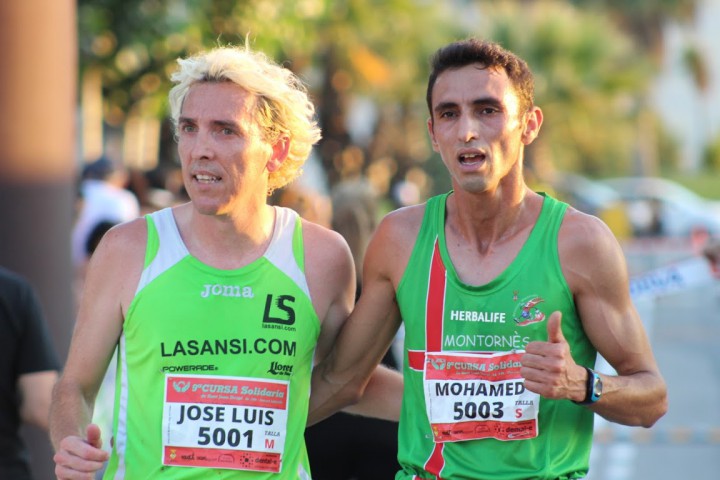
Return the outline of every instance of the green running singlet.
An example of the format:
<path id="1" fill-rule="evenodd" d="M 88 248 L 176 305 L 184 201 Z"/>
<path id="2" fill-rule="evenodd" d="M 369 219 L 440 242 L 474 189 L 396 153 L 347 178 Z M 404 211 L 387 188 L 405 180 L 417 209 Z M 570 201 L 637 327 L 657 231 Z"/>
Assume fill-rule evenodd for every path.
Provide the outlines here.
<path id="1" fill-rule="evenodd" d="M 593 428 L 593 412 L 568 400 L 549 400 L 525 390 L 520 375 L 517 351 L 522 351 L 528 342 L 547 339 L 546 321 L 552 311 L 561 310 L 563 334 L 571 346 L 575 362 L 592 367 L 598 354 L 584 333 L 560 266 L 557 243 L 558 233 L 567 205 L 545 195 L 540 216 L 528 239 L 512 263 L 497 277 L 485 285 L 471 286 L 460 281 L 449 257 L 445 236 L 445 206 L 449 193 L 428 199 L 422 224 L 406 270 L 398 288 L 398 301 L 405 328 L 404 394 L 400 424 L 398 459 L 402 467 L 395 480 L 435 479 L 452 480 L 546 480 L 583 478 L 588 470 Z"/>
<path id="2" fill-rule="evenodd" d="M 190 255 L 180 236 L 171 208 L 147 215 L 148 237 L 145 265 L 137 290 L 124 322 L 118 350 L 113 429 L 114 445 L 104 479 L 175 479 L 310 480 L 309 465 L 303 435 L 306 423 L 313 356 L 321 325 L 311 302 L 305 275 L 301 220 L 293 210 L 276 207 L 275 227 L 269 247 L 262 257 L 242 268 L 230 271 L 212 268 Z"/>

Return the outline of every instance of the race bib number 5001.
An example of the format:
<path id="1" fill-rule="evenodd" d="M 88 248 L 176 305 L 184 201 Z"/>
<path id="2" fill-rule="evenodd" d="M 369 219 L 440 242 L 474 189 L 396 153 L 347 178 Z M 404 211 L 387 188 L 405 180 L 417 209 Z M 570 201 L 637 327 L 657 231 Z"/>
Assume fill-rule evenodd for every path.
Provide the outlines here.
<path id="1" fill-rule="evenodd" d="M 174 375 L 166 375 L 163 423 L 163 465 L 216 468 L 273 472 L 279 472 L 286 436 L 289 387 L 288 382 L 237 377 Z"/>
<path id="2" fill-rule="evenodd" d="M 525 389 L 524 380 L 520 374 L 520 352 L 486 354 L 427 352 L 424 370 L 424 386 L 427 411 L 435 442 L 450 442 L 491 438 L 502 440 L 520 440 L 536 437 L 538 433 L 537 419 L 539 404 L 539 395 Z"/>

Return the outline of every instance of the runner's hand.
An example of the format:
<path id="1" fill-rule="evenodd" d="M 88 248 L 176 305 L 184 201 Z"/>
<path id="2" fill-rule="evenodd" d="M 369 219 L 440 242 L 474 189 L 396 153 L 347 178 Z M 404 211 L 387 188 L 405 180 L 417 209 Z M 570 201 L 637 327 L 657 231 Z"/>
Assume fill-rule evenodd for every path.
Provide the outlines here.
<path id="1" fill-rule="evenodd" d="M 522 366 L 521 373 L 525 380 L 525 387 L 529 390 L 547 398 L 556 399 L 566 399 L 581 401 L 585 398 L 587 372 L 584 368 L 576 364 L 571 355 L 569 345 L 562 332 L 561 324 L 562 314 L 557 311 L 551 314 L 547 321 L 548 341 L 540 341 L 530 342 L 526 347 L 525 353 L 521 359 Z"/>
<path id="2" fill-rule="evenodd" d="M 94 480 L 96 472 L 102 468 L 109 456 L 108 452 L 101 449 L 102 443 L 100 428 L 94 424 L 88 424 L 86 431 L 86 439 L 76 436 L 69 436 L 61 440 L 58 451 L 54 454 L 54 460 L 56 464 L 55 473 L 59 480 Z"/>

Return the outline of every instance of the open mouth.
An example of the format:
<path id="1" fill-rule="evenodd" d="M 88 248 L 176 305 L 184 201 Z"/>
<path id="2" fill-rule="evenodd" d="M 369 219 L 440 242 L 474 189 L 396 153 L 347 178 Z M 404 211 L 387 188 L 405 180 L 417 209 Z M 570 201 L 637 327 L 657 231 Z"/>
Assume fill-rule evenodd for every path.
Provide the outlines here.
<path id="1" fill-rule="evenodd" d="M 466 153 L 458 155 L 459 162 L 464 165 L 471 165 L 476 164 L 482 162 L 486 158 L 485 154 L 479 153 Z"/>
<path id="2" fill-rule="evenodd" d="M 218 183 L 221 179 L 221 177 L 205 174 L 195 174 L 197 175 L 193 175 L 194 181 L 195 180 L 200 183 L 205 184 Z"/>

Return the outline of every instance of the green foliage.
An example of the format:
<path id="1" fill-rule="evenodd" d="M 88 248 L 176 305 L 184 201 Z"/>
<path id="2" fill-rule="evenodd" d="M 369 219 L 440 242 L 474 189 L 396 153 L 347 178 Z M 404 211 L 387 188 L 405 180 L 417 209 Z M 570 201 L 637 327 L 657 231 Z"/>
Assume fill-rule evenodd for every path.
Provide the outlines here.
<path id="1" fill-rule="evenodd" d="M 663 29 L 668 19 L 683 21 L 692 19 L 699 0 L 571 0 L 571 3 L 580 8 L 590 10 L 609 17 L 627 34 L 633 37 L 638 45 L 657 67 L 661 64 L 664 54 L 664 36 Z"/>
<path id="2" fill-rule="evenodd" d="M 655 115 L 655 131 L 657 135 L 657 143 L 656 141 L 658 156 L 658 168 L 660 173 L 667 172 L 677 172 L 681 161 L 681 156 L 680 147 L 678 143 L 678 139 L 670 132 L 665 124 L 663 124 L 659 118 Z"/>
<path id="3" fill-rule="evenodd" d="M 605 15 L 573 8 L 565 2 L 547 1 L 528 4 L 521 2 L 481 2 L 482 21 L 477 30 L 523 57 L 534 71 L 536 78 L 536 101 L 545 114 L 541 134 L 529 152 L 536 163 L 550 163 L 558 169 L 583 172 L 593 176 L 627 170 L 632 163 L 636 148 L 637 118 L 652 71 L 648 63 L 634 45 Z"/>
<path id="4" fill-rule="evenodd" d="M 675 173 L 671 173 L 663 174 L 664 177 L 677 182 L 703 197 L 714 200 L 720 200 L 720 190 L 717 185 L 720 185 L 720 171 L 707 171 L 703 173 L 694 175 L 683 175 Z"/>
<path id="5" fill-rule="evenodd" d="M 183 55 L 198 44 L 199 36 L 194 33 L 182 2 L 170 0 L 78 0 L 79 57 L 81 73 L 89 71 L 100 71 L 102 77 L 106 120 L 112 125 L 120 125 L 132 110 L 144 115 L 165 116 L 165 97 L 169 87 L 168 72 L 174 67 L 176 58 Z"/>
<path id="6" fill-rule="evenodd" d="M 703 157 L 703 166 L 710 172 L 720 175 L 720 133 L 706 146 Z M 720 180 L 715 185 L 715 190 L 718 191 L 718 196 L 720 196 Z"/>
<path id="7" fill-rule="evenodd" d="M 126 113 L 148 96 L 167 94 L 169 73 L 175 68 L 177 58 L 217 45 L 244 44 L 247 38 L 252 45 L 307 76 L 315 88 L 322 88 L 321 69 L 329 51 L 333 52 L 338 68 L 349 74 L 347 86 L 357 92 L 388 98 L 415 98 L 421 84 L 429 53 L 448 38 L 449 22 L 432 2 L 423 5 L 411 0 L 376 1 L 346 0 L 341 1 L 317 0 L 78 0 L 78 15 L 81 70 L 100 67 L 109 110 Z M 163 110 L 157 110 L 156 115 L 164 115 Z"/>
<path id="8" fill-rule="evenodd" d="M 344 120 L 353 97 L 364 96 L 378 105 L 382 124 L 394 127 L 412 125 L 419 133 L 397 131 L 375 144 L 383 144 L 384 152 L 368 145 L 366 165 L 379 156 L 391 157 L 404 165 L 391 170 L 400 176 L 413 165 L 409 158 L 415 156 L 415 162 L 423 160 L 427 153 L 417 148 L 418 142 L 408 140 L 424 134 L 423 117 L 414 123 L 408 120 L 417 114 L 414 104 L 422 105 L 428 57 L 436 48 L 454 37 L 452 12 L 442 3 L 402 0 L 79 0 L 80 57 L 82 71 L 102 71 L 105 118 L 112 125 L 121 126 L 128 114 L 137 112 L 162 118 L 167 115 L 165 99 L 170 86 L 169 76 L 176 66 L 176 59 L 217 45 L 240 44 L 247 42 L 295 71 L 308 83 L 316 104 L 324 138 L 319 153 L 332 181 L 339 179 L 338 158 L 351 143 Z"/>
<path id="9" fill-rule="evenodd" d="M 325 136 L 319 152 L 332 180 L 340 179 L 342 152 L 352 143 L 344 124 L 352 98 L 365 97 L 377 106 L 379 118 L 375 137 L 364 147 L 364 166 L 390 159 L 393 178 L 397 181 L 420 164 L 442 187 L 443 167 L 427 146 L 425 92 L 429 56 L 441 45 L 471 35 L 495 39 L 527 60 L 537 77 L 536 100 L 546 115 L 541 135 L 528 151 L 528 160 L 595 175 L 627 173 L 637 156 L 638 114 L 647 109 L 645 93 L 654 68 L 651 59 L 628 34 L 639 20 L 651 31 L 663 15 L 680 15 L 696 3 L 689 0 L 663 0 L 656 11 L 640 1 L 504 1 L 433 2 L 407 0 L 77 0 L 81 72 L 101 71 L 106 122 L 119 127 L 131 112 L 165 118 L 169 75 L 176 68 L 176 59 L 216 45 L 249 43 L 297 72 L 309 84 Z M 658 145 L 671 141 L 659 130 L 655 135 Z M 666 163 L 675 157 L 658 147 Z"/>

